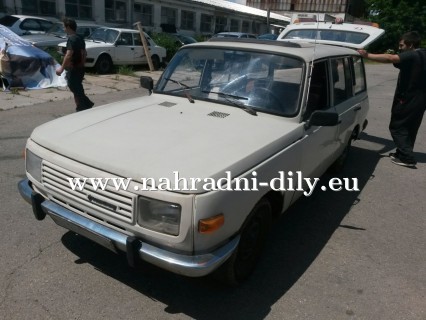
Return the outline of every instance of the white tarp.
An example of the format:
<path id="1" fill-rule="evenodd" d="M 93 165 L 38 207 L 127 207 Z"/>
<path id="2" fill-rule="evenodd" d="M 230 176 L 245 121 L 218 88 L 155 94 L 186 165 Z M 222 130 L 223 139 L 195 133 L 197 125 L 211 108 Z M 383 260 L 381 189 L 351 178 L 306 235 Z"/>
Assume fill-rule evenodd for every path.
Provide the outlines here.
<path id="1" fill-rule="evenodd" d="M 3 84 L 3 89 L 7 90 L 13 87 L 21 87 L 27 89 L 39 89 L 51 87 L 61 87 L 66 86 L 66 82 L 64 75 L 59 77 L 55 74 L 56 69 L 59 65 L 57 61 L 50 55 L 44 51 L 31 45 L 31 43 L 23 39 L 4 26 L 0 24 L 0 74 Z"/>

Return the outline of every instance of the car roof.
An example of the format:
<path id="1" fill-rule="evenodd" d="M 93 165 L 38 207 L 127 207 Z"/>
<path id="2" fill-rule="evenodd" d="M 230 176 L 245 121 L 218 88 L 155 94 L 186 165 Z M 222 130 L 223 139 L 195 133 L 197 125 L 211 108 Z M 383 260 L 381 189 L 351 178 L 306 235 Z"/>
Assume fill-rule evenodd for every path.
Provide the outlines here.
<path id="1" fill-rule="evenodd" d="M 349 48 L 322 44 L 316 44 L 305 41 L 292 41 L 290 40 L 274 41 L 259 39 L 212 38 L 207 41 L 187 45 L 188 48 L 198 47 L 225 48 L 232 49 L 251 50 L 266 51 L 275 54 L 287 54 L 302 58 L 306 62 L 335 56 L 354 55 L 359 55 L 357 51 Z"/>
<path id="2" fill-rule="evenodd" d="M 14 17 L 21 19 L 26 18 L 27 18 L 43 20 L 47 21 L 52 22 L 52 19 L 48 18 L 41 17 L 37 16 L 25 15 L 8 15 Z"/>

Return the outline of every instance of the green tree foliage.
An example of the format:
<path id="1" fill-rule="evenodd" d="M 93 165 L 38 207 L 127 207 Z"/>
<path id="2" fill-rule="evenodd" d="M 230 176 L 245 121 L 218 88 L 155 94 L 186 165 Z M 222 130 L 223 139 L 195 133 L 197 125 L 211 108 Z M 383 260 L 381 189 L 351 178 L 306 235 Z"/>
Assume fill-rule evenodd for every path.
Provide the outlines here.
<path id="1" fill-rule="evenodd" d="M 378 23 L 380 27 L 386 31 L 384 36 L 370 46 L 369 50 L 376 52 L 384 52 L 388 50 L 393 50 L 396 52 L 398 49 L 398 43 L 401 35 L 406 32 L 411 31 L 418 31 L 421 35 L 423 40 L 426 40 L 426 0 L 365 0 L 367 11 L 367 15 L 370 21 Z"/>

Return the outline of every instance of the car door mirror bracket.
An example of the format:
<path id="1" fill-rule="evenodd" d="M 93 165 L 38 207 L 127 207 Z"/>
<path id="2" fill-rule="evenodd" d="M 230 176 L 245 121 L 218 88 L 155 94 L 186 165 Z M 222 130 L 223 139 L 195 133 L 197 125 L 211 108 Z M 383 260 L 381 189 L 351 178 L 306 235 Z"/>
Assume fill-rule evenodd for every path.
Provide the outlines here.
<path id="1" fill-rule="evenodd" d="M 306 130 L 313 126 L 334 126 L 338 124 L 339 122 L 339 115 L 335 112 L 317 110 L 313 112 L 308 120 L 306 121 L 305 126 L 305 130 Z"/>

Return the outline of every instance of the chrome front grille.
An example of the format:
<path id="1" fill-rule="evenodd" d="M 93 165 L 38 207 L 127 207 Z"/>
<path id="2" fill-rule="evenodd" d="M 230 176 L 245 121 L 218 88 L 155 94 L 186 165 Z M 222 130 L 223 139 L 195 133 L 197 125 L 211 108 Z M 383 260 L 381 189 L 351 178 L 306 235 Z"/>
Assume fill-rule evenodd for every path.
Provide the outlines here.
<path id="1" fill-rule="evenodd" d="M 42 185 L 52 192 L 49 196 L 51 200 L 73 211 L 86 214 L 111 224 L 114 222 L 108 217 L 112 217 L 127 222 L 133 223 L 133 210 L 136 199 L 134 194 L 121 189 L 117 190 L 113 187 L 108 185 L 105 189 L 99 189 L 95 190 L 89 180 L 85 183 L 82 189 L 77 188 L 73 189 L 69 183 L 69 179 L 79 178 L 81 179 L 88 178 L 76 174 L 70 171 L 48 162 L 44 161 L 42 167 Z"/>

